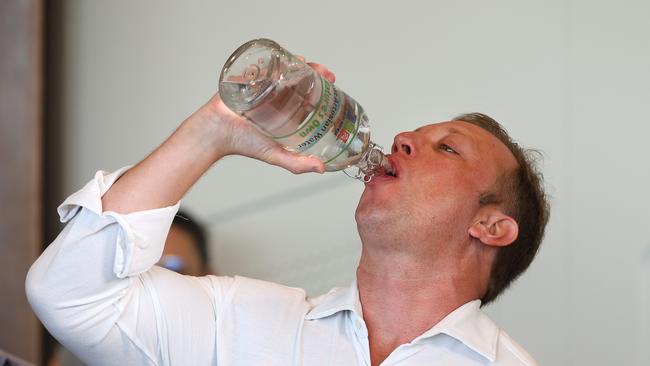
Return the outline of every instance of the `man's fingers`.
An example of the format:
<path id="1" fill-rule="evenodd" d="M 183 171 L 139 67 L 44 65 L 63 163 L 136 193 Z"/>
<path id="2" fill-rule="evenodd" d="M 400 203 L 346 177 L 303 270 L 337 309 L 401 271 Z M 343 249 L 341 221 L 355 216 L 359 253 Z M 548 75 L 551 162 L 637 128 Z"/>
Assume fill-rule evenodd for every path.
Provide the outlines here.
<path id="1" fill-rule="evenodd" d="M 325 66 L 321 64 L 313 62 L 307 62 L 305 57 L 304 57 L 300 55 L 294 55 L 296 58 L 305 63 L 311 67 L 320 74 L 332 83 L 334 83 L 336 78 L 335 79 L 335 74 Z"/>
<path id="2" fill-rule="evenodd" d="M 334 84 L 336 77 L 335 79 L 335 74 L 325 66 L 321 64 L 312 62 L 308 62 L 307 64 L 324 77 L 329 81 Z"/>
<path id="3" fill-rule="evenodd" d="M 283 148 L 279 148 L 272 152 L 267 159 L 264 159 L 267 163 L 281 167 L 288 170 L 294 174 L 298 174 L 310 172 L 324 173 L 325 167 L 323 163 L 318 159 L 314 157 L 304 156 L 288 151 Z"/>

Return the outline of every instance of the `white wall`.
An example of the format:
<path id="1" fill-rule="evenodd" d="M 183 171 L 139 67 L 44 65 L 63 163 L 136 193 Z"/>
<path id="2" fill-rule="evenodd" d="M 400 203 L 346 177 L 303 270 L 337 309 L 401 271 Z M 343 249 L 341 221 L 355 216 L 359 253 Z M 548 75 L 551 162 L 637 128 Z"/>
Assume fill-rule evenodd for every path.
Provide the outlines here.
<path id="1" fill-rule="evenodd" d="M 62 81 L 64 162 L 64 186 L 68 193 L 83 185 L 98 168 L 110 170 L 139 160 L 161 142 L 188 115 L 215 92 L 220 66 L 235 47 L 247 40 L 262 36 L 277 40 L 289 50 L 330 66 L 337 74 L 338 84 L 364 105 L 371 118 L 374 140 L 388 147 L 397 132 L 449 118 L 462 112 L 481 111 L 499 119 L 523 144 L 545 151 L 544 169 L 554 210 L 542 251 L 532 267 L 500 301 L 487 310 L 544 365 L 650 365 L 650 232 L 647 189 L 650 185 L 647 106 L 650 100 L 650 3 L 643 1 L 548 0 L 544 1 L 333 1 L 311 3 L 304 1 L 119 1 L 67 1 L 64 12 Z M 184 204 L 211 224 L 216 267 L 224 274 L 240 273 L 307 288 L 312 294 L 351 281 L 360 249 L 353 214 L 362 186 L 340 174 L 297 176 L 238 157 L 219 162 L 189 194 Z"/>

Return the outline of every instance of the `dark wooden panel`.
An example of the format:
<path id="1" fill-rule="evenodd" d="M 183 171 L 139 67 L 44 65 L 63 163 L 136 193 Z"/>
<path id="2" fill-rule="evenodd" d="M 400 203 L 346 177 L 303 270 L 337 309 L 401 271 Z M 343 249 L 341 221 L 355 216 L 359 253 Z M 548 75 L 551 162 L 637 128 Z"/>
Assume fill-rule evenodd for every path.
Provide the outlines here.
<path id="1" fill-rule="evenodd" d="M 42 46 L 42 2 L 38 0 L 2 0 L 0 6 L 0 302 L 0 348 L 32 362 L 39 362 L 40 328 L 26 300 L 24 289 L 24 281 L 27 270 L 40 251 L 42 237 L 41 212 L 41 174 Z"/>

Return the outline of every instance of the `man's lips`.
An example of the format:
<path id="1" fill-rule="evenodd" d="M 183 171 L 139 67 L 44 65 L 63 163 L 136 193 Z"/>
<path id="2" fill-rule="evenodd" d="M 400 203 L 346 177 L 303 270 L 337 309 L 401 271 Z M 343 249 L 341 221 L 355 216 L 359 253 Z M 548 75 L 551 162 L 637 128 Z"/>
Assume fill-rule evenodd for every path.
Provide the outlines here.
<path id="1" fill-rule="evenodd" d="M 377 175 L 373 176 L 369 183 L 372 184 L 373 181 L 380 182 L 391 181 L 397 179 L 399 176 L 399 168 L 398 164 L 394 158 L 393 159 L 390 155 L 386 157 L 390 163 L 392 167 L 392 173 L 388 173 L 382 169 Z"/>
<path id="2" fill-rule="evenodd" d="M 396 178 L 399 177 L 399 168 L 398 163 L 397 163 L 395 158 L 391 155 L 389 155 L 386 157 L 392 167 L 392 172 L 389 173 L 384 175 Z"/>

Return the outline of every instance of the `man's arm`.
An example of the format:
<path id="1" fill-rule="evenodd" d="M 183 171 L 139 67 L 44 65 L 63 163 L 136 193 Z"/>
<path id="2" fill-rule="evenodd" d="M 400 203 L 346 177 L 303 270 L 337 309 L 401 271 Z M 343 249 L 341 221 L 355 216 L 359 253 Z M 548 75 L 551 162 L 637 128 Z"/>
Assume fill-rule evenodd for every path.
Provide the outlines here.
<path id="1" fill-rule="evenodd" d="M 207 170 L 210 166 L 224 156 L 234 154 L 246 156 L 279 166 L 296 173 L 325 171 L 323 163 L 316 158 L 297 155 L 286 150 L 276 142 L 263 135 L 259 130 L 243 118 L 229 110 L 216 94 L 212 99 L 186 120 L 181 125 L 160 147 L 120 178 L 102 199 L 104 210 L 125 213 L 172 205 L 179 201 L 189 189 Z"/>
<path id="2" fill-rule="evenodd" d="M 323 164 L 315 158 L 303 157 L 287 151 L 241 117 L 227 109 L 217 94 L 183 123 L 159 148 L 130 170 L 113 174 L 98 173 L 86 187 L 68 198 L 58 209 L 62 219 L 69 224 L 30 269 L 26 283 L 27 296 L 37 315 L 52 334 L 85 361 L 94 364 L 207 364 L 214 358 L 215 316 L 222 296 L 233 281 L 229 278 L 197 278 L 179 275 L 154 266 L 161 255 L 166 235 L 181 198 L 209 167 L 222 157 L 231 154 L 243 155 L 285 168 L 296 173 L 325 170 Z"/>

